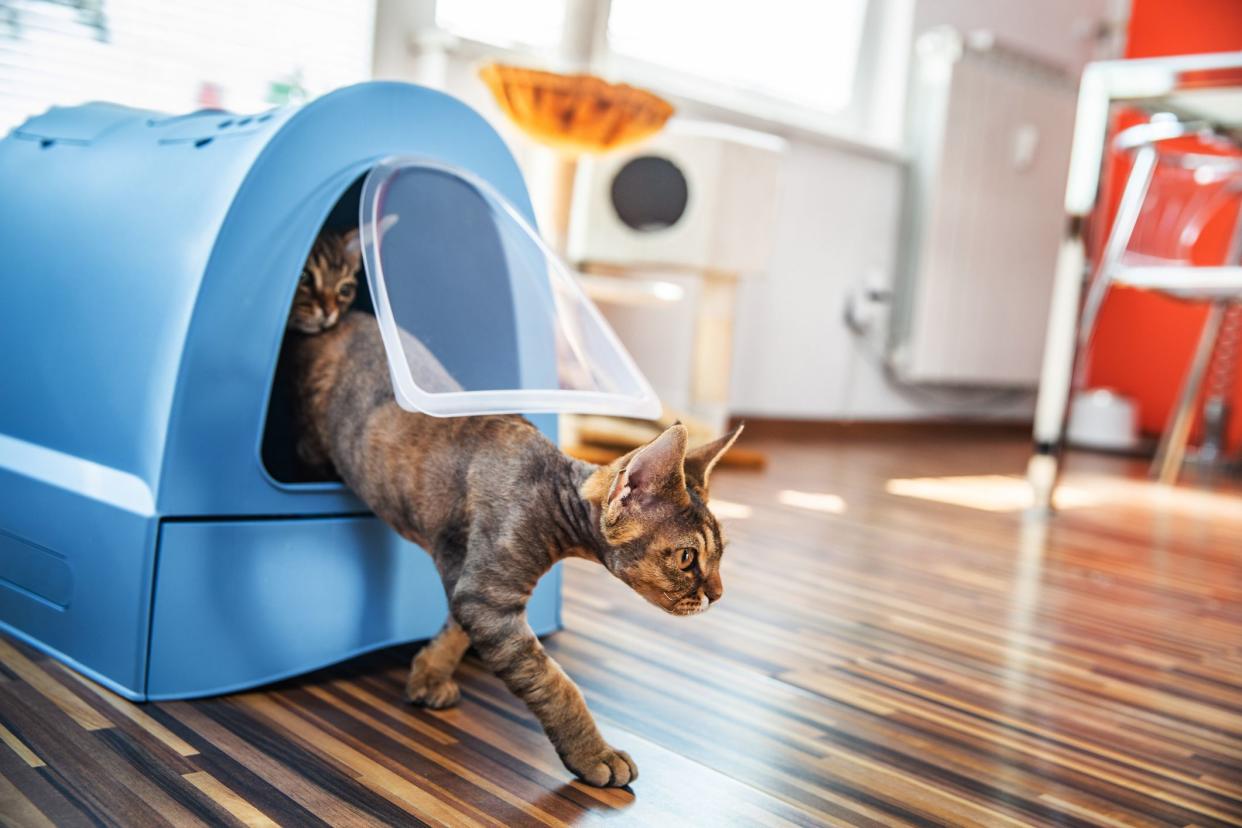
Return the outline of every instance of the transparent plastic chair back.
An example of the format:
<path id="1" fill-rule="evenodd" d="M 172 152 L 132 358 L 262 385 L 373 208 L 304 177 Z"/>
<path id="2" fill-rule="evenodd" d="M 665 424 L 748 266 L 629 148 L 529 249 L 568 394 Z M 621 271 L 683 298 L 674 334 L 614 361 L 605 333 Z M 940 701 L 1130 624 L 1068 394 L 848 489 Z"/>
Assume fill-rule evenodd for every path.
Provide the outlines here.
<path id="1" fill-rule="evenodd" d="M 527 412 L 595 413 L 642 418 L 656 418 L 661 410 L 655 394 L 611 329 L 571 275 L 515 207 L 485 181 L 465 170 L 418 158 L 391 158 L 374 168 L 364 182 L 360 211 L 364 263 L 388 358 L 396 399 L 404 409 L 440 416 Z"/>
<path id="2" fill-rule="evenodd" d="M 1130 267 L 1217 265 L 1224 263 L 1228 238 L 1235 232 L 1239 205 L 1242 200 L 1242 158 L 1186 152 L 1160 152 L 1137 219 L 1122 258 L 1123 265 Z M 1215 225 L 1212 237 L 1221 243 L 1201 247 L 1199 243 Z"/>

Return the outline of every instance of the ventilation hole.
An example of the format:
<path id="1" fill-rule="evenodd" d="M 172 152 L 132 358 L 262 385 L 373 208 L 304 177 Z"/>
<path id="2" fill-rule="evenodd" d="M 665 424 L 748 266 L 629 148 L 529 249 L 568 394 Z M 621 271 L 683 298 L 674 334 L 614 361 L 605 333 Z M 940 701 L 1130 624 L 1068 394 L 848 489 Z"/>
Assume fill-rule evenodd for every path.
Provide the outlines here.
<path id="1" fill-rule="evenodd" d="M 218 124 L 218 128 L 223 129 L 229 127 L 233 124 L 233 119 L 229 119 L 222 121 Z"/>
<path id="2" fill-rule="evenodd" d="M 201 138 L 195 141 L 194 144 L 195 148 L 201 148 L 206 146 L 212 142 L 214 138 L 208 137 L 206 138 Z"/>
<path id="3" fill-rule="evenodd" d="M 254 120 L 250 117 L 245 117 L 238 121 L 237 124 L 239 127 L 248 125 Z"/>
<path id="4" fill-rule="evenodd" d="M 257 120 L 259 122 L 266 122 L 272 119 L 272 114 L 268 113 L 270 114 L 265 114 L 258 117 Z"/>
<path id="5" fill-rule="evenodd" d="M 55 143 L 54 139 L 45 138 L 40 140 L 40 148 L 45 149 L 52 147 Z"/>
<path id="6" fill-rule="evenodd" d="M 682 218 L 688 203 L 688 184 L 684 174 L 671 160 L 657 156 L 640 156 L 629 161 L 618 171 L 612 182 L 610 195 L 613 207 L 621 221 L 632 229 L 641 232 L 659 231 L 671 227 Z"/>

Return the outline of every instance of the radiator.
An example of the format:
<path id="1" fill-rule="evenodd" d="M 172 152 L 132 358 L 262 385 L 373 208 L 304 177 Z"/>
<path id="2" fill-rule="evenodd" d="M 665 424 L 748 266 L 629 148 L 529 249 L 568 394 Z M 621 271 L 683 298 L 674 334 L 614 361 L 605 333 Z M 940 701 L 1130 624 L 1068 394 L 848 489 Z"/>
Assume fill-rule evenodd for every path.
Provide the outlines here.
<path id="1" fill-rule="evenodd" d="M 1034 387 L 1038 381 L 1054 266 L 1063 224 L 1063 201 L 1076 103 L 1076 84 L 1067 72 L 991 42 L 969 42 L 952 30 L 938 29 L 922 35 L 916 43 L 907 124 L 910 161 L 902 222 L 900 268 L 894 281 L 888 358 L 895 377 L 904 382 L 961 386 Z"/>

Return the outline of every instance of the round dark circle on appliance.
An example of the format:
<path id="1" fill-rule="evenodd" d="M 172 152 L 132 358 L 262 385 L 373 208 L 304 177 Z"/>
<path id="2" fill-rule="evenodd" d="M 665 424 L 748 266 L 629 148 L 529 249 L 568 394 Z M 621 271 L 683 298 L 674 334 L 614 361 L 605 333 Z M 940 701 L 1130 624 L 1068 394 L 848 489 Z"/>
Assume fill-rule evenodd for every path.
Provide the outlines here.
<path id="1" fill-rule="evenodd" d="M 610 191 L 612 205 L 620 220 L 630 228 L 640 232 L 658 231 L 672 226 L 680 220 L 688 205 L 688 182 L 680 168 L 667 158 L 651 155 L 634 157 L 624 164 L 613 178 Z"/>

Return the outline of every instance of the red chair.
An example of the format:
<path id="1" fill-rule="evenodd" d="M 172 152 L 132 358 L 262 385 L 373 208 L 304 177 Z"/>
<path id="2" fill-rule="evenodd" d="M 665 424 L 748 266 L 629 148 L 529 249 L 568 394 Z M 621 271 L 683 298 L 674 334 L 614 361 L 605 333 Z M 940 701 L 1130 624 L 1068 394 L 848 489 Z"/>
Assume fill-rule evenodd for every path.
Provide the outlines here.
<path id="1" fill-rule="evenodd" d="M 1227 317 L 1232 326 L 1242 321 L 1237 314 L 1229 315 L 1230 306 L 1242 299 L 1242 157 L 1223 152 L 1237 152 L 1237 145 L 1209 131 L 1205 124 L 1180 121 L 1170 115 L 1157 115 L 1149 122 L 1125 129 L 1115 139 L 1115 147 L 1132 155 L 1133 162 L 1108 239 L 1093 274 L 1078 324 L 1078 362 L 1074 374 L 1081 382 L 1098 313 L 1111 286 L 1120 285 L 1157 292 L 1185 301 L 1210 303 L 1210 309 L 1177 402 L 1164 433 L 1152 468 L 1162 482 L 1174 482 L 1180 470 L 1194 417 L 1194 408 Z M 1207 266 L 1196 262 L 1192 256 L 1206 226 L 1222 220 L 1233 223 L 1228 250 L 1221 264 Z M 1194 136 L 1199 139 L 1194 150 L 1172 149 L 1169 142 Z M 1221 354 L 1218 363 L 1231 362 L 1236 353 Z"/>

